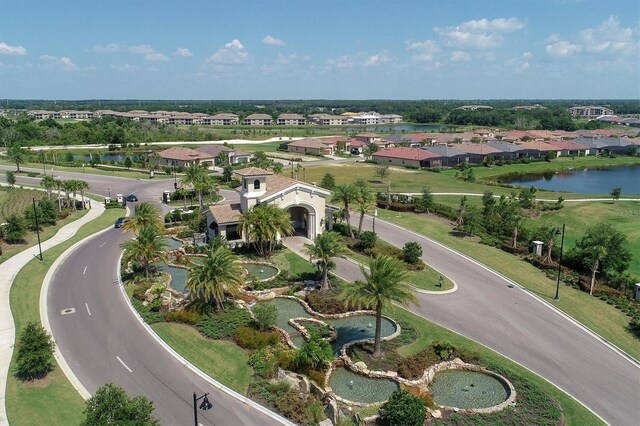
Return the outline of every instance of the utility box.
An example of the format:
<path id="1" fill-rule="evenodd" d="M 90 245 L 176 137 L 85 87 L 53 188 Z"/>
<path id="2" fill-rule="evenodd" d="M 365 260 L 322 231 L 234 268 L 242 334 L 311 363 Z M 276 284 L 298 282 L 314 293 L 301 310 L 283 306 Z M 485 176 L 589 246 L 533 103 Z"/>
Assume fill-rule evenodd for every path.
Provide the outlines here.
<path id="1" fill-rule="evenodd" d="M 154 178 L 155 174 L 154 170 L 151 170 L 150 173 L 150 178 Z"/>
<path id="2" fill-rule="evenodd" d="M 536 254 L 538 256 L 542 256 L 542 251 L 544 243 L 545 242 L 539 241 L 532 241 L 532 253 Z"/>
<path id="3" fill-rule="evenodd" d="M 110 197 L 106 197 L 105 196 L 104 201 L 105 206 L 108 206 L 112 201 Z"/>
<path id="4" fill-rule="evenodd" d="M 117 194 L 117 203 L 120 205 L 125 205 L 125 201 L 124 196 L 123 194 Z"/>
<path id="5" fill-rule="evenodd" d="M 165 191 L 163 192 L 162 201 L 165 203 L 169 203 L 171 201 L 170 197 L 171 193 L 170 191 Z"/>
<path id="6" fill-rule="evenodd" d="M 635 300 L 639 302 L 640 302 L 640 283 L 636 283 L 635 286 Z"/>

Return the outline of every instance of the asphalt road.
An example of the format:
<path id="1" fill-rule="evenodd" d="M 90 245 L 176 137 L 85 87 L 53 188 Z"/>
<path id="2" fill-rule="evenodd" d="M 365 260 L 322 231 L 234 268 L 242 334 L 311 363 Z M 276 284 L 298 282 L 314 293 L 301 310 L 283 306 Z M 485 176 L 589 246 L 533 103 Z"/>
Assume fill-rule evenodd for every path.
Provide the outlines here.
<path id="1" fill-rule="evenodd" d="M 445 295 L 418 294 L 420 304 L 409 309 L 415 313 L 481 343 L 527 367 L 569 393 L 612 425 L 639 425 L 640 413 L 640 365 L 625 358 L 578 324 L 544 304 L 527 292 L 481 266 L 430 240 L 381 220 L 376 220 L 376 231 L 382 239 L 400 247 L 409 241 L 417 241 L 422 245 L 424 261 L 458 283 L 458 291 Z M 366 217 L 364 229 L 372 229 L 372 217 Z"/>
<path id="2" fill-rule="evenodd" d="M 420 305 L 412 308 L 414 312 L 498 351 L 532 370 L 572 395 L 610 423 L 616 425 L 636 425 L 640 416 L 640 368 L 583 328 L 534 298 L 528 293 L 477 264 L 427 239 L 377 219 L 376 230 L 383 239 L 401 247 L 406 241 L 420 241 L 429 264 L 458 283 L 459 291 L 448 295 L 419 295 Z M 91 241 L 84 249 L 78 250 L 61 265 L 52 284 L 49 305 L 54 335 L 71 367 L 91 392 L 106 381 L 114 381 L 133 393 L 146 394 L 156 401 L 157 410 L 163 417 L 185 409 L 194 384 L 204 393 L 208 385 L 178 363 L 165 358 L 167 354 L 150 338 L 129 312 L 115 282 L 115 266 L 119 253 L 118 245 L 125 237 L 115 230 Z M 141 198 L 157 200 L 162 190 L 171 189 L 172 181 L 142 181 L 104 176 L 95 176 L 78 173 L 59 173 L 62 178 L 82 178 L 92 185 L 92 191 L 105 195 L 104 188 L 109 186 L 124 194 L 135 192 Z M 58 313 L 68 307 L 75 307 L 77 313 L 63 317 Z M 134 372 L 129 374 L 115 356 L 120 357 Z M 81 275 L 85 265 L 92 275 L 90 280 Z M 365 219 L 365 229 L 371 229 L 371 217 Z M 230 191 L 224 194 L 231 202 L 236 195 Z M 224 418 L 211 418 L 218 424 L 225 424 Z M 84 303 L 90 307 L 92 315 L 88 316 Z M 238 418 L 241 423 L 249 418 Z M 256 424 L 252 418 L 247 424 Z"/>

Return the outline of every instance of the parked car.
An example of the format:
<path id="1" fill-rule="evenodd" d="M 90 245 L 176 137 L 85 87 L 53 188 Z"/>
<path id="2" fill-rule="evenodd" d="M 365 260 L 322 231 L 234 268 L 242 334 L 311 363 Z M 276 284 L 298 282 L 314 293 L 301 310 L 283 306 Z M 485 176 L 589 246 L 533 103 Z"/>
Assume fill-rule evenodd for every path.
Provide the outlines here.
<path id="1" fill-rule="evenodd" d="M 128 219 L 124 217 L 120 217 L 115 221 L 114 228 L 121 228 L 127 220 Z"/>
<path id="2" fill-rule="evenodd" d="M 127 196 L 126 199 L 127 202 L 137 202 L 138 200 L 137 196 L 133 194 L 131 194 Z"/>

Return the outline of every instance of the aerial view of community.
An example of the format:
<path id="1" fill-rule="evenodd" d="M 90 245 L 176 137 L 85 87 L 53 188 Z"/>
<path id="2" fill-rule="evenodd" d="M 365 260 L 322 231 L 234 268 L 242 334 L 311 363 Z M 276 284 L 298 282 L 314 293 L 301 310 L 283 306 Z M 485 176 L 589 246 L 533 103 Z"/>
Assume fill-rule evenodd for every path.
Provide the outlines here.
<path id="1" fill-rule="evenodd" d="M 321 3 L 295 0 L 182 1 L 148 0 L 0 0 L 0 426 L 251 426 L 274 425 L 329 426 L 547 426 L 640 426 L 640 6 L 633 0 L 491 0 L 328 0 Z"/>

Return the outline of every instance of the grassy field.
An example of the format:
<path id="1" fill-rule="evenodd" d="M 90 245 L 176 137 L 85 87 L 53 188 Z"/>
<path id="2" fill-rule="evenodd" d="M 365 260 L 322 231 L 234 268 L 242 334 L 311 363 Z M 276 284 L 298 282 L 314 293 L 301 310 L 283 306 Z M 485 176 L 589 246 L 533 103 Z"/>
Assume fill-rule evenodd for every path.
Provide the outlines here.
<path id="1" fill-rule="evenodd" d="M 22 217 L 25 209 L 30 206 L 32 197 L 38 199 L 46 196 L 45 192 L 27 189 L 0 187 L 0 223 L 9 215 L 15 213 Z M 0 256 L 0 264 L 14 255 L 36 244 L 37 244 L 37 234 L 34 232 L 28 232 L 24 238 L 25 242 L 17 244 L 9 244 L 2 242 L 3 253 Z M 80 210 L 76 213 L 70 215 L 66 218 L 58 221 L 56 225 L 44 227 L 40 234 L 40 238 L 43 243 L 54 235 L 60 228 L 84 215 L 87 211 Z"/>
<path id="2" fill-rule="evenodd" d="M 117 169 L 111 170 L 103 170 L 86 166 L 84 169 L 84 173 L 88 174 L 123 177 L 134 179 L 149 179 L 149 173 L 146 173 L 134 171 L 118 170 Z M 50 175 L 52 167 L 55 175 L 56 171 L 62 171 L 79 173 L 83 173 L 83 166 L 73 167 L 63 167 L 63 166 L 47 164 L 45 170 Z M 26 163 L 21 165 L 21 168 L 30 168 L 37 169 L 39 173 L 42 171 L 42 163 Z M 0 161 L 0 165 L 16 166 L 15 164 L 7 161 L 3 157 Z M 170 176 L 160 172 L 157 172 L 155 178 L 172 178 L 172 175 Z M 19 173 L 17 177 L 21 176 Z"/>
<path id="3" fill-rule="evenodd" d="M 533 228 L 544 225 L 556 227 L 566 223 L 565 238 L 565 251 L 574 246 L 576 240 L 584 235 L 585 230 L 599 221 L 605 221 L 616 226 L 621 232 L 627 236 L 628 246 L 632 254 L 632 258 L 628 272 L 640 276 L 640 202 L 619 201 L 614 204 L 611 200 L 602 202 L 585 202 L 565 203 L 561 210 L 546 213 L 536 219 L 526 220 L 527 225 Z"/>
<path id="4" fill-rule="evenodd" d="M 66 426 L 79 424 L 83 418 L 84 401 L 56 364 L 56 369 L 40 382 L 31 384 L 22 383 L 9 374 L 6 391 L 6 406 L 9 423 L 16 426 L 41 424 Z M 16 336 L 27 321 L 40 321 L 39 303 L 38 302 L 43 279 L 53 262 L 68 248 L 76 242 L 112 224 L 114 220 L 122 214 L 121 209 L 112 209 L 107 211 L 97 219 L 83 226 L 73 238 L 45 252 L 43 263 L 35 259 L 27 264 L 16 277 L 11 289 L 10 298 L 13 317 L 16 325 Z M 11 360 L 10 371 L 14 369 L 15 358 Z"/>
<path id="5" fill-rule="evenodd" d="M 391 192 L 403 192 L 420 193 L 425 186 L 429 186 L 432 192 L 481 193 L 485 191 L 491 191 L 496 195 L 509 195 L 516 189 L 492 185 L 466 182 L 455 177 L 456 170 L 447 170 L 440 173 L 396 167 L 391 167 L 390 176 L 384 181 L 391 181 Z M 353 182 L 358 179 L 364 179 L 377 191 L 387 191 L 387 183 L 382 183 L 378 177 L 374 176 L 375 166 L 367 163 L 328 163 L 320 166 L 312 166 L 306 167 L 306 181 L 320 183 L 325 172 L 333 174 L 338 184 Z M 561 196 L 566 199 L 577 198 L 593 198 L 602 197 L 597 195 L 547 191 L 538 190 L 537 198 L 550 199 L 554 200 Z M 521 165 L 523 172 L 528 171 L 525 167 L 536 166 L 543 163 Z M 486 168 L 480 167 L 475 167 L 477 175 Z M 640 157 L 636 160 L 640 164 Z M 632 161 L 636 159 L 629 157 Z"/>
<path id="6" fill-rule="evenodd" d="M 578 290 L 564 286 L 560 289 L 561 297 L 558 301 L 552 300 L 555 294 L 556 282 L 548 278 L 542 271 L 510 254 L 499 249 L 479 244 L 472 238 L 462 238 L 451 235 L 451 226 L 443 220 L 432 216 L 403 213 L 399 215 L 395 212 L 379 209 L 379 218 L 424 235 L 473 258 L 524 286 L 548 302 L 554 305 L 583 324 L 590 328 L 637 359 L 640 359 L 640 343 L 627 329 L 629 318 L 622 312 L 600 300 Z"/>
<path id="7" fill-rule="evenodd" d="M 247 352 L 232 342 L 220 340 L 214 340 L 203 337 L 195 328 L 182 324 L 161 322 L 151 325 L 155 332 L 167 343 L 179 353 L 208 375 L 241 394 L 246 394 L 247 388 L 252 381 L 253 370 L 247 365 L 248 357 Z"/>
<path id="8" fill-rule="evenodd" d="M 537 375 L 481 345 L 400 308 L 393 308 L 384 313 L 393 318 L 410 323 L 418 333 L 418 337 L 416 341 L 399 349 L 400 354 L 404 356 L 412 355 L 427 347 L 435 340 L 446 340 L 459 347 L 463 347 L 479 354 L 482 361 L 490 368 L 501 368 L 512 381 L 516 378 L 523 378 L 553 397 L 562 407 L 565 425 L 590 425 L 603 424 L 600 420 L 588 410 L 565 393 Z"/>

